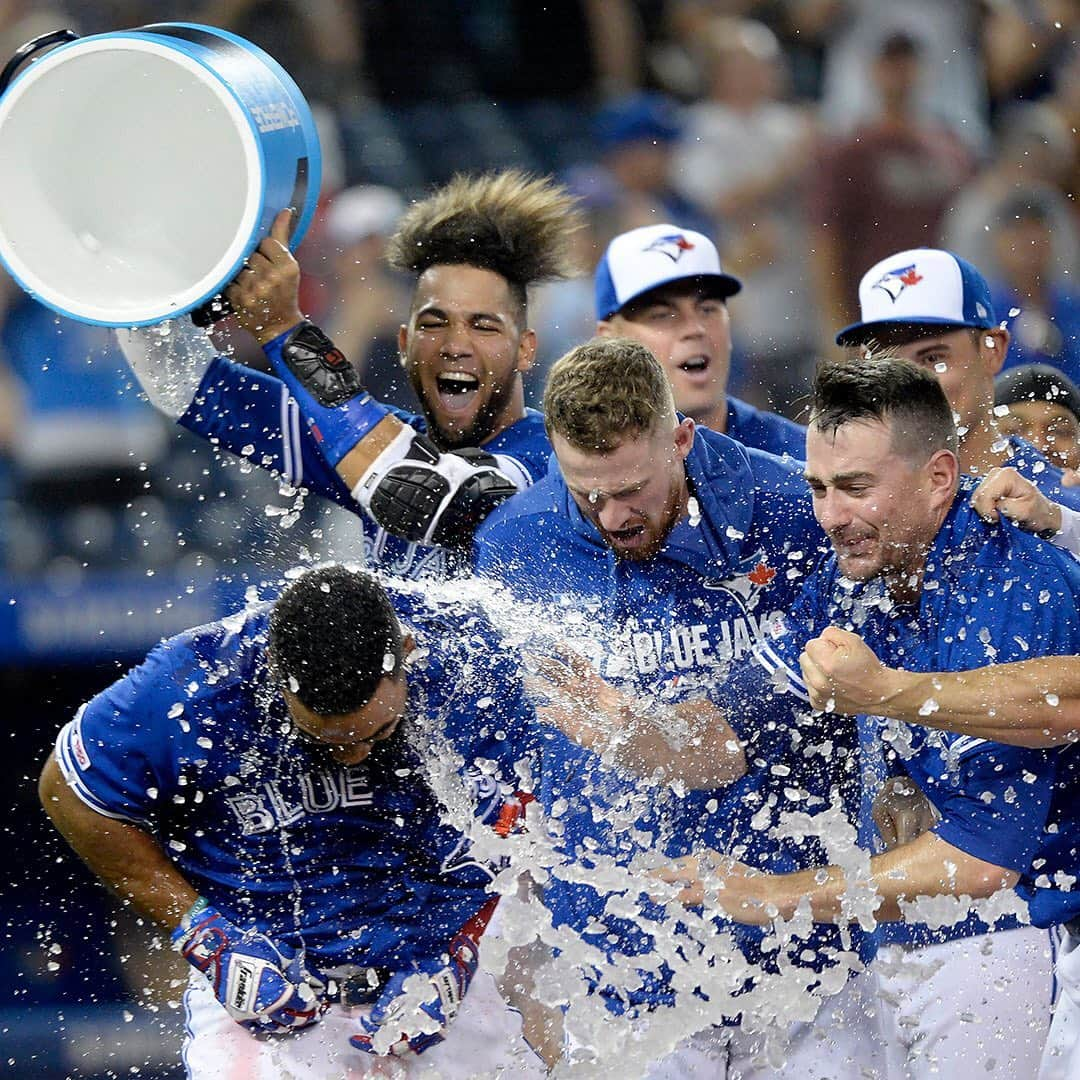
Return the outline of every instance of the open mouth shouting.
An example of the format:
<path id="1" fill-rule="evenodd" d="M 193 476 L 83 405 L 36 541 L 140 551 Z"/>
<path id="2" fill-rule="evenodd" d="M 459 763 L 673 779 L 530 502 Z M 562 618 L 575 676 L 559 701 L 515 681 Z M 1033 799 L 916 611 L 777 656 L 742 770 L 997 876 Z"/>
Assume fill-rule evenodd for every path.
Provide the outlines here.
<path id="1" fill-rule="evenodd" d="M 613 546 L 623 548 L 633 548 L 639 545 L 645 537 L 646 529 L 645 524 L 637 524 L 612 532 L 608 532 L 607 535 Z"/>
<path id="2" fill-rule="evenodd" d="M 704 382 L 708 375 L 711 365 L 710 357 L 704 354 L 696 354 L 685 359 L 677 365 L 678 370 L 695 382 L 699 381 Z"/>
<path id="3" fill-rule="evenodd" d="M 435 383 L 441 408 L 451 413 L 468 412 L 474 404 L 480 388 L 480 381 L 476 376 L 469 373 L 457 371 L 446 371 L 436 376 Z"/>

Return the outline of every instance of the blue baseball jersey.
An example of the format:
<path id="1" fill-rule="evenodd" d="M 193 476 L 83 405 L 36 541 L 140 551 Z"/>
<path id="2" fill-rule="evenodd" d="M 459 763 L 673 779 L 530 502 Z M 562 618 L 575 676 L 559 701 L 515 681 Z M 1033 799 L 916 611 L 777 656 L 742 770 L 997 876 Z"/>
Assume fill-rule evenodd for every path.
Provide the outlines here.
<path id="1" fill-rule="evenodd" d="M 1008 441 L 1011 455 L 1008 464 L 1033 483 L 1045 496 L 1053 501 L 1075 510 L 1080 510 L 1080 487 L 1067 487 L 1062 484 L 1063 472 L 1036 448 L 1025 440 L 1017 436 L 1009 436 Z"/>
<path id="2" fill-rule="evenodd" d="M 497 510 L 477 531 L 476 570 L 499 578 L 522 600 L 551 604 L 551 623 L 568 635 L 581 626 L 584 647 L 606 678 L 663 703 L 704 696 L 730 708 L 730 720 L 747 743 L 748 775 L 724 790 L 683 792 L 649 786 L 610 767 L 563 737 L 544 743 L 540 795 L 548 811 L 557 810 L 564 855 L 587 870 L 610 858 L 623 867 L 642 855 L 678 857 L 704 847 L 719 848 L 777 871 L 818 864 L 823 854 L 815 840 L 779 839 L 768 831 L 786 810 L 824 809 L 838 789 L 858 792 L 856 738 L 850 723 L 826 751 L 810 748 L 789 699 L 769 693 L 768 679 L 748 660 L 755 644 L 781 633 L 806 565 L 824 543 L 798 466 L 700 427 L 685 465 L 697 513 L 676 525 L 660 552 L 644 562 L 618 559 L 574 501 L 555 462 L 542 482 Z M 648 955 L 654 945 L 647 921 L 664 916 L 644 895 L 636 899 L 633 916 L 608 909 L 609 897 L 590 885 L 556 881 L 545 892 L 557 924 L 567 923 L 610 957 Z M 671 1000 L 670 970 L 643 964 L 639 985 L 602 988 L 610 1003 L 647 1006 Z M 793 963 L 826 966 L 851 943 L 845 931 L 820 926 L 789 955 Z M 749 960 L 766 967 L 778 960 L 762 948 L 764 932 L 727 926 Z"/>
<path id="3" fill-rule="evenodd" d="M 762 647 L 762 660 L 771 668 L 783 668 L 795 693 L 804 692 L 797 659 L 806 641 L 830 624 L 856 631 L 886 664 L 916 671 L 957 671 L 1040 656 L 1080 654 L 1080 567 L 1072 556 L 1009 525 L 988 525 L 969 507 L 970 487 L 962 488 L 929 553 L 921 596 L 916 604 L 894 604 L 880 580 L 856 584 L 843 580 L 831 556 L 810 580 L 792 616 L 790 633 Z M 905 771 L 924 790 L 942 817 L 932 830 L 945 841 L 981 860 L 1016 871 L 1021 877 L 1016 890 L 1028 901 L 1032 922 L 1043 927 L 1074 917 L 1080 910 L 1080 891 L 1071 888 L 1080 871 L 1080 751 L 1075 746 L 1051 750 L 1026 749 L 866 716 L 857 722 L 865 750 L 883 751 L 890 771 Z M 929 932 L 917 926 L 890 928 L 884 937 L 921 943 L 980 933 L 987 927 L 974 915 L 958 925 Z"/>
<path id="4" fill-rule="evenodd" d="M 765 451 L 780 456 L 788 456 L 800 461 L 805 460 L 806 428 L 780 415 L 758 409 L 745 402 L 729 396 L 727 400 L 727 424 L 725 434 L 745 446 Z"/>
<path id="5" fill-rule="evenodd" d="M 275 940 L 306 951 L 317 966 L 351 963 L 398 968 L 420 958 L 440 955 L 450 937 L 484 904 L 491 872 L 471 858 L 462 833 L 443 822 L 428 772 L 431 762 L 457 763 L 462 806 L 474 799 L 479 814 L 496 813 L 515 786 L 514 763 L 525 756 L 532 715 L 515 666 L 484 618 L 466 608 L 438 608 L 406 585 L 388 591 L 403 626 L 414 634 L 418 648 L 408 662 L 408 713 L 397 731 L 358 765 L 338 764 L 324 747 L 297 734 L 269 672 L 265 647 L 270 605 L 261 605 L 163 642 L 138 667 L 86 704 L 57 737 L 57 760 L 74 793 L 94 811 L 148 829 L 192 886 L 241 926 L 255 925 Z"/>
<path id="6" fill-rule="evenodd" d="M 439 548 L 405 541 L 386 532 L 365 514 L 333 467 L 326 460 L 313 430 L 305 422 L 282 380 L 218 356 L 207 368 L 195 398 L 178 422 L 190 431 L 239 456 L 276 473 L 293 486 L 302 487 L 331 500 L 358 515 L 363 529 L 365 560 L 369 567 L 395 576 L 416 579 L 445 577 L 457 567 L 453 554 Z M 523 489 L 544 475 L 551 449 L 540 413 L 528 409 L 525 416 L 484 444 L 483 449 L 496 457 L 501 471 Z M 391 408 L 392 413 L 419 432 L 427 432 L 426 418 Z"/>

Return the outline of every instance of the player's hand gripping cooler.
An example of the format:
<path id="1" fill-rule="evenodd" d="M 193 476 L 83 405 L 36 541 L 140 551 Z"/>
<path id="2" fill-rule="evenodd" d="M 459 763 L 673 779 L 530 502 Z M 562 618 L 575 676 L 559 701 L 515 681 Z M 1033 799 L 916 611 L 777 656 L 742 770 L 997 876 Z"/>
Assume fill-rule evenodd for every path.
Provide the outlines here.
<path id="1" fill-rule="evenodd" d="M 391 977 L 368 1016 L 360 1019 L 362 1033 L 352 1036 L 349 1041 L 355 1048 L 376 1055 L 392 1054 L 398 1056 L 421 1053 L 446 1039 L 445 1032 L 456 1016 L 479 963 L 478 937 L 486 925 L 488 916 L 483 912 L 456 935 L 449 945 L 447 957 L 417 962 L 413 971 L 400 972 Z"/>
<path id="2" fill-rule="evenodd" d="M 315 1023 L 326 1008 L 322 996 L 327 984 L 287 948 L 277 945 L 264 934 L 254 929 L 242 930 L 201 898 L 186 914 L 172 935 L 173 947 L 210 982 L 216 997 L 232 1018 L 249 1030 L 265 1032 L 294 1030 Z"/>

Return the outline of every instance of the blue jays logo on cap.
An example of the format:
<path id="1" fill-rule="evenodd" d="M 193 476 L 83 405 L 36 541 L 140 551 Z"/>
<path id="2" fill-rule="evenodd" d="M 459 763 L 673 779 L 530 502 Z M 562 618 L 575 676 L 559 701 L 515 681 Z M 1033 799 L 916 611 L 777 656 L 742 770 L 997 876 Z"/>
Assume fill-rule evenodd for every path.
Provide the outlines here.
<path id="1" fill-rule="evenodd" d="M 694 249 L 695 245 L 681 233 L 675 233 L 662 236 L 656 238 L 641 250 L 646 251 L 655 251 L 667 256 L 674 262 L 678 262 L 684 253 Z"/>
<path id="2" fill-rule="evenodd" d="M 907 287 L 916 285 L 923 280 L 923 276 L 918 273 L 915 263 L 888 271 L 879 278 L 873 285 L 873 289 L 880 289 L 888 294 L 894 303 Z"/>
<path id="3" fill-rule="evenodd" d="M 632 300 L 654 289 L 672 282 L 693 278 L 707 282 L 716 296 L 726 298 L 738 292 L 741 286 L 737 279 L 723 272 L 716 247 L 706 235 L 668 223 L 663 223 L 634 229 L 614 237 L 597 266 L 595 277 L 596 310 L 598 319 L 606 319 Z M 657 253 L 664 258 L 653 258 Z"/>
<path id="4" fill-rule="evenodd" d="M 895 253 L 881 260 L 864 274 L 859 286 L 860 321 L 842 329 L 836 339 L 841 346 L 859 346 L 874 341 L 886 328 L 898 325 L 989 329 L 996 325 L 989 287 L 985 279 L 971 263 L 949 251 L 926 247 Z"/>

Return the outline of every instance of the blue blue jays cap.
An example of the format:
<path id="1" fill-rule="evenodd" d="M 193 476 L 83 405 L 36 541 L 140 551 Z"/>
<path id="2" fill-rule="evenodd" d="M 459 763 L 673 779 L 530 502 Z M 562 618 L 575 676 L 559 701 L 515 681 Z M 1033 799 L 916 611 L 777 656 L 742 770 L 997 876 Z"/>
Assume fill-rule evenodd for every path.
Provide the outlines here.
<path id="1" fill-rule="evenodd" d="M 658 287 L 688 278 L 708 279 L 715 287 L 715 294 L 724 299 L 739 292 L 742 286 L 738 279 L 723 272 L 716 246 L 704 234 L 667 224 L 638 228 L 616 236 L 610 243 L 596 269 L 594 278 L 597 320 L 607 319 L 631 301 Z"/>
<path id="2" fill-rule="evenodd" d="M 664 96 L 653 93 L 637 93 L 611 102 L 596 113 L 594 120 L 594 135 L 602 150 L 607 150 L 630 142 L 643 141 L 662 143 L 673 143 L 681 133 L 681 126 L 673 103 Z"/>
<path id="3" fill-rule="evenodd" d="M 856 346 L 869 343 L 883 330 L 902 324 L 990 329 L 998 326 L 986 281 L 971 263 L 948 251 L 928 248 L 901 251 L 880 261 L 862 277 L 859 288 L 861 321 L 844 328 L 837 334 L 836 343 L 842 346 Z"/>

